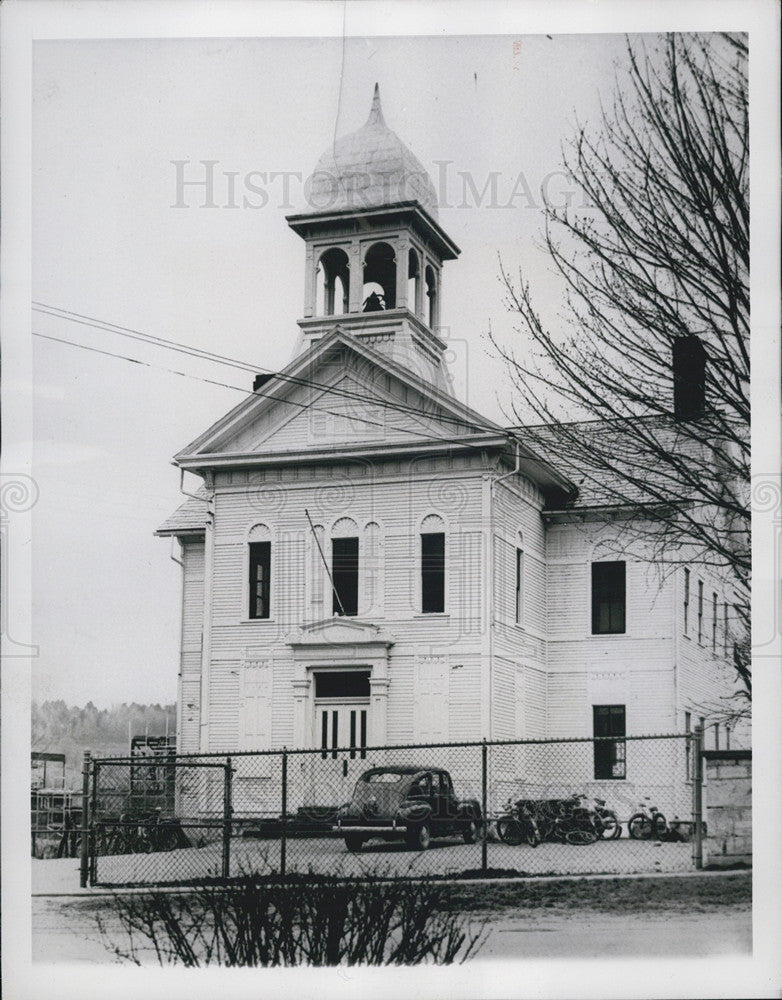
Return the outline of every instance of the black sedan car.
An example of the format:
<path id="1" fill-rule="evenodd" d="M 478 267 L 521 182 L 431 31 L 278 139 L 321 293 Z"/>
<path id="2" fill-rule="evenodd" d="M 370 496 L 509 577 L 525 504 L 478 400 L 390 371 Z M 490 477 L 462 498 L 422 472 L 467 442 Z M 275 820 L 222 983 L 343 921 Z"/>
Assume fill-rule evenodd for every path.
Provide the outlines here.
<path id="1" fill-rule="evenodd" d="M 449 772 L 443 769 L 412 765 L 377 767 L 368 770 L 358 778 L 351 801 L 340 808 L 337 815 L 336 829 L 343 834 L 348 851 L 358 851 L 366 840 L 376 837 L 388 840 L 401 839 L 412 849 L 425 850 L 433 837 L 460 834 L 467 844 L 475 841 L 481 824 L 481 807 L 475 799 L 461 800 L 456 797 Z"/>

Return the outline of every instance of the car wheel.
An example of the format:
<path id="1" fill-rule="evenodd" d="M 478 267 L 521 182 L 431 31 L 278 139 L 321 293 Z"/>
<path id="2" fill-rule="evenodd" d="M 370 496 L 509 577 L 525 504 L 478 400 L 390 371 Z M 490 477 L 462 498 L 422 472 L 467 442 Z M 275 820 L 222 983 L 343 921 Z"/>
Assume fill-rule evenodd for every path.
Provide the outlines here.
<path id="1" fill-rule="evenodd" d="M 431 842 L 431 831 L 428 823 L 424 823 L 409 830 L 406 837 L 406 842 L 408 847 L 419 851 L 427 850 Z"/>
<path id="2" fill-rule="evenodd" d="M 347 834 L 344 839 L 347 850 L 353 853 L 359 852 L 365 839 L 359 834 Z"/>
<path id="3" fill-rule="evenodd" d="M 470 820 L 463 829 L 462 833 L 465 844 L 472 844 L 476 841 L 478 833 L 478 825 L 474 820 Z"/>

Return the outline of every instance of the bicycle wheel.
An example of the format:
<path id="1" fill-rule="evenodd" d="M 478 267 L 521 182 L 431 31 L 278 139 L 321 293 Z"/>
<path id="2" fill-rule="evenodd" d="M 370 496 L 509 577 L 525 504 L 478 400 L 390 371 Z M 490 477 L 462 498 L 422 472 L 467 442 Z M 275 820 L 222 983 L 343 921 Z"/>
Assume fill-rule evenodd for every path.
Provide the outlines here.
<path id="1" fill-rule="evenodd" d="M 603 839 L 616 839 L 621 832 L 617 816 L 611 811 L 604 811 L 600 816 L 600 825 L 601 823 L 600 836 Z"/>
<path id="2" fill-rule="evenodd" d="M 535 848 L 540 844 L 541 840 L 540 834 L 537 825 L 534 820 L 528 820 L 525 825 L 525 839 L 527 844 L 531 847 Z"/>
<path id="3" fill-rule="evenodd" d="M 662 813 L 657 812 L 654 817 L 654 821 L 653 826 L 654 830 L 654 834 L 657 839 L 663 839 L 668 832 L 668 825 L 665 817 Z"/>
<path id="4" fill-rule="evenodd" d="M 568 844 L 575 845 L 580 845 L 584 846 L 594 844 L 598 839 L 597 835 L 594 831 L 585 829 L 579 828 L 568 830 L 565 836 L 565 840 Z"/>
<path id="5" fill-rule="evenodd" d="M 510 817 L 503 817 L 497 821 L 497 833 L 500 840 L 510 845 L 516 846 L 522 843 L 523 835 L 523 831 L 518 821 Z"/>
<path id="6" fill-rule="evenodd" d="M 632 816 L 628 823 L 628 832 L 630 837 L 637 840 L 644 839 L 650 839 L 652 834 L 652 823 L 650 818 L 642 813 L 637 813 Z"/>

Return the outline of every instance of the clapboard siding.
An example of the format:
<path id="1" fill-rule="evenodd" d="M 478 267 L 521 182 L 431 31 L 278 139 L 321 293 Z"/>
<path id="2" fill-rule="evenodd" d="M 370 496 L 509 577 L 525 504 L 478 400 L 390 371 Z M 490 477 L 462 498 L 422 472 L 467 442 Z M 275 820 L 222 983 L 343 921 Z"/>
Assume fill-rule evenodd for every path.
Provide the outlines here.
<path id="1" fill-rule="evenodd" d="M 198 752 L 200 747 L 202 646 L 204 603 L 204 541 L 188 541 L 181 543 L 182 568 L 182 608 L 180 662 L 179 666 L 180 680 L 177 744 L 179 752 Z"/>
<path id="2" fill-rule="evenodd" d="M 467 656 L 450 654 L 449 704 L 449 741 L 475 740 L 481 738 L 481 661 L 477 655 Z"/>
<path id="3" fill-rule="evenodd" d="M 547 737 L 564 737 L 591 736 L 591 719 L 587 710 L 587 680 L 585 671 L 571 671 L 550 674 L 548 678 L 547 691 Z"/>
<path id="4" fill-rule="evenodd" d="M 547 716 L 547 680 L 546 673 L 542 670 L 527 666 L 522 669 L 520 678 L 521 682 L 522 695 L 521 708 L 523 720 L 523 728 L 522 735 L 524 739 L 535 739 L 544 738 L 546 734 Z"/>
<path id="5" fill-rule="evenodd" d="M 177 748 L 179 753 L 197 753 L 200 749 L 199 743 L 200 737 L 200 711 L 201 691 L 199 678 L 187 679 L 182 678 L 180 685 L 179 730 L 177 738 Z"/>
<path id="6" fill-rule="evenodd" d="M 286 402 L 278 402 L 225 445 L 227 451 L 251 452 L 261 450 L 265 453 L 293 450 L 308 446 L 326 446 L 351 442 L 394 442 L 409 441 L 411 436 L 431 429 L 432 420 L 425 415 L 431 413 L 434 417 L 443 412 L 441 408 L 432 409 L 432 403 L 391 377 L 389 397 L 405 401 L 406 406 L 422 411 L 424 415 L 391 409 L 383 405 L 347 397 L 351 393 L 365 397 L 378 394 L 377 386 L 370 379 L 357 377 L 352 373 L 333 380 L 334 393 L 307 386 L 286 387 Z M 325 366 L 318 374 L 319 383 L 339 373 L 339 366 Z M 344 363 L 350 364 L 353 356 L 346 354 Z"/>
<path id="7" fill-rule="evenodd" d="M 202 640 L 204 605 L 204 542 L 183 542 L 182 549 L 183 575 L 182 594 L 182 672 L 200 675 L 200 656 Z"/>
<path id="8" fill-rule="evenodd" d="M 492 738 L 497 739 L 513 739 L 519 736 L 517 729 L 517 717 L 516 664 L 512 661 L 495 656 L 493 660 L 492 683 L 492 711 L 493 715 Z"/>
<path id="9" fill-rule="evenodd" d="M 413 649 L 406 655 L 395 651 L 389 667 L 389 687 L 387 717 L 387 730 L 389 742 L 412 742 L 414 738 L 414 726 L 412 706 L 414 701 L 415 675 L 414 667 L 415 657 Z"/>
<path id="10" fill-rule="evenodd" d="M 239 747 L 240 685 L 240 661 L 216 661 L 211 664 L 209 689 L 210 697 L 209 731 L 208 750 L 216 752 L 225 752 Z"/>

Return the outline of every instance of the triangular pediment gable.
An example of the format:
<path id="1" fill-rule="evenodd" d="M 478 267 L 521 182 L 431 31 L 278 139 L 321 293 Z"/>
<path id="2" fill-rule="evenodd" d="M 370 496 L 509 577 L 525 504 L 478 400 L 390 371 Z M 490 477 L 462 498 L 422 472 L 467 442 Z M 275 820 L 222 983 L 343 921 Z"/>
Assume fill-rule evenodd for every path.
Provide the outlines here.
<path id="1" fill-rule="evenodd" d="M 393 444 L 466 436 L 482 430 L 492 432 L 499 428 L 386 356 L 361 343 L 338 328 L 261 387 L 177 455 L 176 459 L 203 456 L 266 454 L 337 447 L 352 443 Z"/>
<path id="2" fill-rule="evenodd" d="M 335 617 L 302 626 L 286 640 L 290 646 L 300 646 L 324 645 L 331 646 L 344 644 L 357 645 L 377 644 L 388 646 L 393 645 L 393 639 L 383 630 L 373 623 L 340 617 Z"/>

